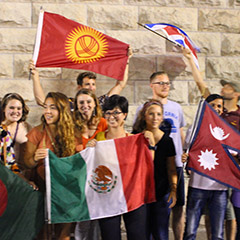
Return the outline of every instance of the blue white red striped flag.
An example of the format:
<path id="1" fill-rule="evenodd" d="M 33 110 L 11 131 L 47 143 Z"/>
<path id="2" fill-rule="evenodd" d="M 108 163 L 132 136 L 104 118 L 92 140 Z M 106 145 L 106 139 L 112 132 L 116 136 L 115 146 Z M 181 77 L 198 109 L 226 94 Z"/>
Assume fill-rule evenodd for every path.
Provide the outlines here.
<path id="1" fill-rule="evenodd" d="M 189 37 L 184 31 L 176 26 L 170 24 L 162 23 L 155 23 L 151 24 L 145 24 L 144 26 L 149 29 L 153 31 L 157 31 L 160 30 L 165 34 L 166 38 L 178 45 L 190 49 L 191 52 L 193 56 L 195 64 L 199 68 L 198 60 L 196 52 L 200 52 L 200 50 Z"/>

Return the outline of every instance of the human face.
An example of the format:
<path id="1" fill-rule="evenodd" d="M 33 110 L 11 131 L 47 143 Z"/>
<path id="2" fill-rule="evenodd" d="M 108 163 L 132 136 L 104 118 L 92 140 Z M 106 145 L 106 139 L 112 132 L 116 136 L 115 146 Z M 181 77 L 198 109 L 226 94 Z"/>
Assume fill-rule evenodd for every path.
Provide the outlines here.
<path id="1" fill-rule="evenodd" d="M 166 74 L 162 74 L 155 77 L 150 84 L 151 89 L 152 87 L 154 97 L 167 98 L 169 93 L 170 87 L 170 81 L 167 75 Z"/>
<path id="2" fill-rule="evenodd" d="M 77 97 L 77 107 L 79 111 L 82 115 L 85 120 L 89 120 L 91 117 L 96 106 L 94 99 L 90 96 L 86 94 L 82 94 Z"/>
<path id="3" fill-rule="evenodd" d="M 83 87 L 84 89 L 88 89 L 94 93 L 96 92 L 96 81 L 95 79 L 91 79 L 87 77 L 83 78 L 83 81 L 82 86 L 79 86 L 81 90 Z"/>
<path id="4" fill-rule="evenodd" d="M 127 114 L 128 113 L 123 113 L 119 107 L 115 107 L 115 108 L 111 110 L 107 110 L 104 115 L 105 119 L 106 118 L 108 125 L 108 127 L 116 127 L 114 128 L 121 126 L 125 125 L 124 124 L 124 119 L 126 118 Z"/>
<path id="5" fill-rule="evenodd" d="M 219 98 L 217 99 L 216 99 L 210 102 L 209 103 L 218 114 L 219 115 L 221 115 L 223 111 L 223 100 Z"/>
<path id="6" fill-rule="evenodd" d="M 22 108 L 22 104 L 19 100 L 15 99 L 10 99 L 12 100 L 9 100 L 6 106 L 4 111 L 5 113 L 5 121 L 11 122 L 15 122 L 19 121 L 22 117 L 23 110 Z"/>
<path id="7" fill-rule="evenodd" d="M 55 124 L 59 119 L 59 112 L 56 105 L 53 100 L 52 98 L 48 98 L 45 100 L 44 107 L 44 116 L 45 120 L 48 125 Z"/>
<path id="8" fill-rule="evenodd" d="M 159 105 L 153 104 L 155 105 L 152 105 L 146 110 L 145 115 L 146 126 L 148 130 L 154 129 L 158 129 L 163 119 L 163 114 L 162 109 Z"/>
<path id="9" fill-rule="evenodd" d="M 229 84 L 225 84 L 222 89 L 221 92 L 221 94 L 225 100 L 232 100 L 235 96 L 236 94 L 234 93 L 236 93 L 233 87 Z"/>

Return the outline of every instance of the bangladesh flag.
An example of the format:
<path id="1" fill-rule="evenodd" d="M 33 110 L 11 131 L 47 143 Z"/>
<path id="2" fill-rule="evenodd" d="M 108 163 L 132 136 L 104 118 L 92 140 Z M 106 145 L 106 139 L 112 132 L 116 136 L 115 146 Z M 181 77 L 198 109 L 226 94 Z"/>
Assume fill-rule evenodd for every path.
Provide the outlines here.
<path id="1" fill-rule="evenodd" d="M 34 238 L 38 233 L 42 227 L 44 222 L 44 204 L 43 197 L 42 193 L 37 191 L 33 191 L 33 188 L 17 175 L 13 173 L 8 169 L 0 163 L 0 240 L 30 240 Z"/>
<path id="2" fill-rule="evenodd" d="M 59 158 L 49 150 L 49 159 L 46 159 L 46 169 L 47 201 L 48 217 L 50 223 L 76 222 L 113 216 L 122 214 L 136 209 L 146 203 L 155 201 L 155 193 L 153 163 L 152 157 L 148 148 L 148 144 L 142 133 L 132 136 L 116 139 L 97 142 L 96 148 L 90 147 L 73 156 L 64 158 Z"/>

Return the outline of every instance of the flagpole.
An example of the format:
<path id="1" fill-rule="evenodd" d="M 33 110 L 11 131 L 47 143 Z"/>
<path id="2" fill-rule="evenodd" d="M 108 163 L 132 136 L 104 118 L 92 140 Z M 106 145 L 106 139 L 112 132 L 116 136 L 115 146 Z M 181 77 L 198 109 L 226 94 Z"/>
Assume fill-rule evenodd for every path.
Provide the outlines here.
<path id="1" fill-rule="evenodd" d="M 137 24 L 154 33 L 159 36 L 160 36 L 165 39 L 177 46 L 180 47 L 181 47 L 181 45 L 169 39 L 163 35 L 162 35 L 159 33 L 153 30 L 138 22 L 137 23 Z"/>

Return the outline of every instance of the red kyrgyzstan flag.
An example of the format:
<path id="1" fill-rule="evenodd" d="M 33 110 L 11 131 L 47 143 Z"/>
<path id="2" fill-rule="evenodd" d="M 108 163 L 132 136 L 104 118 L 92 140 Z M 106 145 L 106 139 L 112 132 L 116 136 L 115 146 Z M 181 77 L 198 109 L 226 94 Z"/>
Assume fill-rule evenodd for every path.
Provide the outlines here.
<path id="1" fill-rule="evenodd" d="M 95 72 L 119 80 L 123 80 L 124 73 L 128 58 L 127 54 L 129 45 L 104 34 L 92 28 L 88 27 L 66 18 L 60 15 L 41 11 L 39 17 L 38 27 L 34 52 L 33 58 L 34 62 L 37 67 L 60 67 L 76 69 L 82 69 Z"/>
<path id="2" fill-rule="evenodd" d="M 210 178 L 219 182 L 231 188 L 240 189 L 240 168 L 238 164 L 234 159 L 231 154 L 231 152 L 238 153 L 238 158 L 240 153 L 240 136 L 239 132 L 226 122 L 212 109 L 208 103 L 204 101 L 200 108 L 199 119 L 194 136 L 190 149 L 189 154 L 188 168 L 200 174 Z"/>

